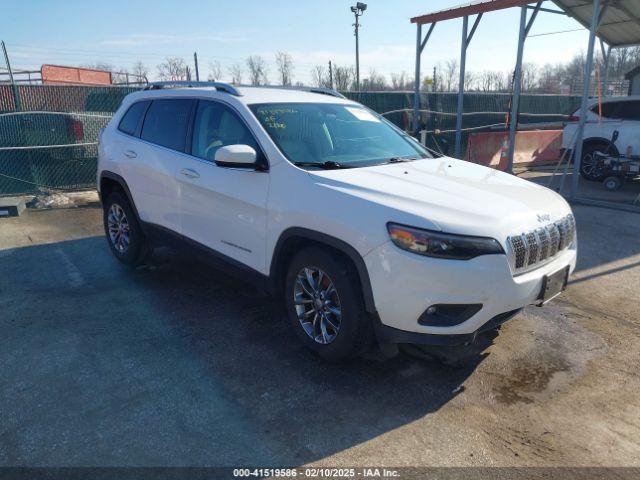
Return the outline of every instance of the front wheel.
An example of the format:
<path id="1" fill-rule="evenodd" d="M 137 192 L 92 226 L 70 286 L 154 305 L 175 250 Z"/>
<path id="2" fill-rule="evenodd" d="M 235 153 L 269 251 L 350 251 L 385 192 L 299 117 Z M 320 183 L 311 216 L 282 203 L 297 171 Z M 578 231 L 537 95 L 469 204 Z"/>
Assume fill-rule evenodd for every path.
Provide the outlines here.
<path id="1" fill-rule="evenodd" d="M 285 281 L 285 304 L 290 323 L 305 346 L 327 361 L 339 361 L 362 353 L 370 344 L 372 337 L 372 323 L 366 312 L 357 275 L 343 258 L 317 247 L 309 247 L 296 254 L 289 265 Z"/>

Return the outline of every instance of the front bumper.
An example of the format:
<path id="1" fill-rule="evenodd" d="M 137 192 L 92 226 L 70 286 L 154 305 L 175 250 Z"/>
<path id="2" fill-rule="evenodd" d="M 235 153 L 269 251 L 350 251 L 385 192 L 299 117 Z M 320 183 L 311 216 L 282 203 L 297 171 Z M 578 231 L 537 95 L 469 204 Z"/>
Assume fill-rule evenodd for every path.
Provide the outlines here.
<path id="1" fill-rule="evenodd" d="M 544 277 L 569 266 L 571 272 L 575 269 L 576 249 L 569 248 L 561 252 L 550 262 L 532 271 L 513 277 L 506 255 L 485 255 L 469 260 L 450 260 L 426 257 L 402 250 L 388 241 L 364 257 L 371 283 L 375 305 L 379 318 L 377 329 L 379 337 L 393 343 L 425 343 L 458 344 L 466 342 L 482 330 L 494 327 L 510 318 L 525 306 L 536 303 L 541 291 Z M 428 307 L 436 304 L 482 304 L 482 308 L 474 315 L 462 323 L 450 326 L 434 326 L 420 325 L 417 320 Z M 423 342 L 413 334 L 424 335 Z M 456 336 L 450 339 L 440 338 L 436 336 Z"/>
<path id="2" fill-rule="evenodd" d="M 412 332 L 401 330 L 382 324 L 378 318 L 376 318 L 375 329 L 376 336 L 379 342 L 397 344 L 401 343 L 406 344 L 434 345 L 445 346 L 455 346 L 469 344 L 473 342 L 478 334 L 494 329 L 498 327 L 515 316 L 522 311 L 522 308 L 497 315 L 483 325 L 473 333 L 463 334 L 453 334 L 449 335 L 441 334 L 433 334 Z"/>

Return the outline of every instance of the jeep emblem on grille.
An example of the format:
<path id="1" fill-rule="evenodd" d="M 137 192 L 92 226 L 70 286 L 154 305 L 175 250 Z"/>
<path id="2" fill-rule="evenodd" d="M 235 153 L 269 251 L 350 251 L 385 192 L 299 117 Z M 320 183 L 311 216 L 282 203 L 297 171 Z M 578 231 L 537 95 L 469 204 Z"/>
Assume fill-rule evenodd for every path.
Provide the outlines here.
<path id="1" fill-rule="evenodd" d="M 549 214 L 537 214 L 537 220 L 542 223 L 543 222 L 549 222 L 551 218 Z"/>

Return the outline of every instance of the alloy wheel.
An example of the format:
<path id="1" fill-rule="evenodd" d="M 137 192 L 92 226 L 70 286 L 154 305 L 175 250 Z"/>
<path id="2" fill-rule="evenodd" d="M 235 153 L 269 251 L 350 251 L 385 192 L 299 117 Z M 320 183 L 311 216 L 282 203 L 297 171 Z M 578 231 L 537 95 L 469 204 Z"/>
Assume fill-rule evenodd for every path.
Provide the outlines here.
<path id="1" fill-rule="evenodd" d="M 583 156 L 581 168 L 584 174 L 589 177 L 592 178 L 598 177 L 602 172 L 602 167 L 598 164 L 600 163 L 596 155 L 602 155 L 601 152 L 594 151 Z"/>
<path id="2" fill-rule="evenodd" d="M 111 206 L 108 212 L 107 220 L 107 224 L 110 241 L 118 253 L 122 254 L 125 253 L 130 243 L 130 226 L 126 215 L 122 207 L 114 203 Z"/>
<path id="3" fill-rule="evenodd" d="M 339 332 L 342 318 L 342 310 L 338 293 L 333 282 L 327 273 L 316 267 L 305 267 L 298 272 L 294 287 L 294 303 L 298 319 L 306 334 L 316 342 L 320 344 L 329 344 L 335 339 Z"/>

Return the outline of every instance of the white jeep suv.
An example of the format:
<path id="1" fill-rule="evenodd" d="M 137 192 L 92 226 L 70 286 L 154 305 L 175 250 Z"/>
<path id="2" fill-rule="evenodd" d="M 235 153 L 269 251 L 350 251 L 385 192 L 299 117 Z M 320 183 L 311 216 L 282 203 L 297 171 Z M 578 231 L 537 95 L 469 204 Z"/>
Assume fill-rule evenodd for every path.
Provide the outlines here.
<path id="1" fill-rule="evenodd" d="M 600 106 L 597 99 L 591 99 L 586 114 L 586 120 L 583 138 L 583 149 L 580 173 L 585 180 L 600 181 L 606 177 L 606 171 L 603 163 L 599 161 L 598 154 L 608 154 L 615 156 L 619 154 L 634 155 L 640 155 L 640 96 L 631 96 L 627 97 L 612 97 L 603 99 Z M 562 148 L 571 151 L 575 148 L 580 110 L 576 110 L 563 130 Z M 618 134 L 614 137 L 616 130 Z"/>
<path id="2" fill-rule="evenodd" d="M 184 243 L 213 262 L 283 298 L 291 325 L 305 344 L 327 360 L 337 360 L 359 353 L 376 338 L 381 345 L 404 343 L 455 345 L 472 342 L 478 332 L 497 327 L 527 305 L 545 303 L 563 290 L 576 261 L 576 229 L 570 206 L 553 191 L 497 170 L 446 157 L 438 157 L 377 114 L 331 90 L 240 87 L 219 83 L 199 84 L 177 89 L 160 83 L 128 96 L 100 137 L 98 175 L 107 238 L 113 254 L 125 264 L 139 264 L 157 243 Z"/>

